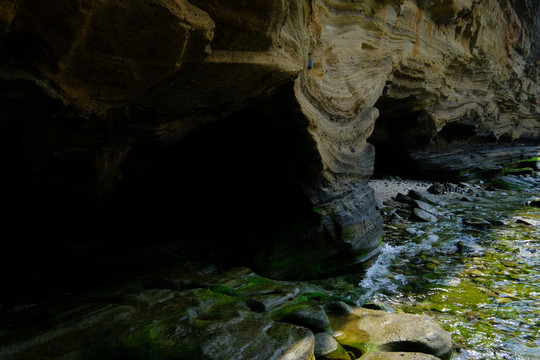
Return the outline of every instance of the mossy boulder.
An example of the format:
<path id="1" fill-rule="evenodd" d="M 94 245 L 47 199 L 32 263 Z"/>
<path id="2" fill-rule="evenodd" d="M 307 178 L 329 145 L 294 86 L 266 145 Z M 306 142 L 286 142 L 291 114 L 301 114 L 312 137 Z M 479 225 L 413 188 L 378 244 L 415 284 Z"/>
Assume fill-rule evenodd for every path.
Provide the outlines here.
<path id="1" fill-rule="evenodd" d="M 396 314 L 388 313 L 381 311 L 354 307 L 349 314 L 337 312 L 328 314 L 332 328 L 335 333 L 334 337 L 344 348 L 353 352 L 357 357 L 366 355 L 374 351 L 421 353 L 434 356 L 443 360 L 450 360 L 452 352 L 452 341 L 450 335 L 439 325 L 426 316 L 406 314 Z"/>
<path id="2" fill-rule="evenodd" d="M 322 332 L 331 330 L 329 320 L 321 305 L 301 305 L 295 307 L 281 317 L 281 320 L 290 323 L 308 328 L 314 332 Z"/>

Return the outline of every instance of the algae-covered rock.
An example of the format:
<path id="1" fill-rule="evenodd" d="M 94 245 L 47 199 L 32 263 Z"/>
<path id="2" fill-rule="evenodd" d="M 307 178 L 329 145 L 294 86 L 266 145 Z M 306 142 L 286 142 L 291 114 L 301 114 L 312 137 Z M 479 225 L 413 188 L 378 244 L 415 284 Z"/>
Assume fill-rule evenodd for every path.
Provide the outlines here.
<path id="1" fill-rule="evenodd" d="M 310 359 L 313 355 L 315 340 L 314 336 L 308 329 L 285 323 L 276 322 L 255 315 L 248 311 L 239 311 L 224 321 L 195 322 L 196 332 L 202 341 L 200 347 L 202 358 L 210 360 L 235 359 L 244 359 L 248 360 L 258 359 L 263 360 L 272 358 L 289 359 Z"/>
<path id="2" fill-rule="evenodd" d="M 320 356 L 332 352 L 338 348 L 338 343 L 330 334 L 323 332 L 315 334 L 315 356 Z"/>
<path id="3" fill-rule="evenodd" d="M 315 336 L 315 355 L 317 360 L 349 360 L 352 358 L 349 354 L 330 334 L 326 333 L 316 333 Z"/>
<path id="4" fill-rule="evenodd" d="M 8 360 L 38 359 L 43 360 L 169 359 L 218 360 L 226 359 L 249 360 L 284 359 L 307 360 L 350 360 L 377 351 L 410 351 L 436 355 L 445 360 L 447 349 L 451 349 L 443 330 L 426 317 L 390 314 L 383 311 L 357 308 L 324 293 L 301 291 L 300 284 L 273 281 L 254 274 L 247 268 L 239 268 L 222 271 L 210 266 L 192 266 L 185 268 L 193 277 L 190 287 L 196 284 L 201 288 L 178 290 L 167 288 L 148 288 L 132 285 L 96 296 L 85 304 L 73 301 L 46 308 L 34 307 L 18 315 L 26 320 L 14 318 L 12 323 L 1 325 L 0 338 L 6 345 L 0 346 L 0 358 Z M 175 268 L 169 273 L 147 281 L 147 284 L 166 284 L 162 278 L 187 279 Z M 18 332 L 16 327 L 25 326 L 33 331 Z M 183 280 L 175 284 L 189 284 Z"/>
<path id="5" fill-rule="evenodd" d="M 411 213 L 411 219 L 419 221 L 428 222 L 436 222 L 438 218 L 434 215 L 420 208 L 414 208 Z"/>
<path id="6" fill-rule="evenodd" d="M 435 215 L 439 215 L 440 213 L 435 207 L 423 201 L 419 200 L 414 200 L 414 206 L 417 208 L 419 208 L 431 214 Z"/>
<path id="7" fill-rule="evenodd" d="M 283 321 L 301 326 L 308 328 L 314 332 L 318 332 L 327 331 L 330 327 L 330 323 L 328 318 L 321 305 L 316 305 L 314 306 L 299 307 L 294 309 L 283 317 L 282 320 Z"/>
<path id="8" fill-rule="evenodd" d="M 408 192 L 408 196 L 412 198 L 412 199 L 419 200 L 434 206 L 440 206 L 445 204 L 442 200 L 431 194 L 427 191 L 421 190 L 415 190 L 413 189 Z"/>
<path id="9" fill-rule="evenodd" d="M 254 296 L 246 300 L 246 304 L 248 305 L 250 309 L 256 312 L 267 312 L 278 306 L 283 304 L 289 300 L 293 299 L 293 298 L 300 293 L 297 291 L 296 293 L 274 294 Z"/>
<path id="10" fill-rule="evenodd" d="M 465 218 L 461 220 L 463 224 L 468 226 L 480 229 L 487 229 L 491 228 L 492 224 L 488 221 L 483 219 L 477 218 L 469 218 L 465 219 Z"/>
<path id="11" fill-rule="evenodd" d="M 329 314 L 330 323 L 335 332 L 334 337 L 344 348 L 349 349 L 357 356 L 364 355 L 376 350 L 391 352 L 416 352 L 435 356 L 444 360 L 450 359 L 452 352 L 452 341 L 449 333 L 443 330 L 441 326 L 428 317 L 419 315 L 386 313 L 382 311 L 359 308 L 354 308 L 352 313 L 345 315 L 337 313 Z"/>

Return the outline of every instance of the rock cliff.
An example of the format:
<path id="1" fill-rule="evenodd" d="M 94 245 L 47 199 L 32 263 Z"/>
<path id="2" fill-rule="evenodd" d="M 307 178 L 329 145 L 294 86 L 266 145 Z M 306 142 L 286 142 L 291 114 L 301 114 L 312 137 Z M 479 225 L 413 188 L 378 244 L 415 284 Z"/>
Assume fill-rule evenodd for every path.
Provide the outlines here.
<path id="1" fill-rule="evenodd" d="M 182 236 L 188 248 L 221 257 L 236 257 L 247 248 L 247 256 L 268 275 L 279 277 L 302 275 L 290 269 L 292 261 L 317 268 L 309 276 L 330 272 L 340 266 L 361 264 L 377 252 L 382 229 L 372 190 L 365 184 L 374 171 L 376 149 L 378 166 L 398 167 L 409 163 L 408 153 L 497 141 L 540 140 L 539 72 L 540 6 L 532 1 L 496 0 L 473 1 L 421 0 L 350 1 L 338 0 L 247 0 L 233 5 L 205 0 L 85 0 L 71 1 L 3 0 L 0 4 L 0 92 L 8 205 L 12 214 L 9 220 L 22 239 L 46 233 L 81 244 L 91 232 L 101 245 L 111 238 L 129 245 L 144 224 L 155 233 L 145 233 L 145 241 Z M 36 259 L 51 244 L 34 244 Z M 29 251 L 16 238 L 14 254 Z M 307 256 L 298 256 L 299 247 Z"/>

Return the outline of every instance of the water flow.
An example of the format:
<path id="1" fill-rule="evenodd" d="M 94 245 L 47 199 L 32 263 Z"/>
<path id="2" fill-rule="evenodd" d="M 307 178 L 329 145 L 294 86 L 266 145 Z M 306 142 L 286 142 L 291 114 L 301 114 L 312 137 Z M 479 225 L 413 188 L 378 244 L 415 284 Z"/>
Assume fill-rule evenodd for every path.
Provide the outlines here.
<path id="1" fill-rule="evenodd" d="M 391 311 L 430 315 L 440 322 L 444 328 L 452 333 L 457 352 L 453 359 L 540 359 L 540 209 L 526 206 L 525 202 L 537 196 L 535 188 L 528 191 L 500 191 L 480 193 L 472 202 L 462 202 L 456 198 L 441 209 L 444 213 L 438 223 L 417 223 L 401 220 L 390 224 L 385 231 L 385 244 L 379 257 L 359 284 L 356 300 L 360 305 L 369 302 L 378 304 Z M 494 225 L 489 228 L 477 228 L 464 225 L 462 219 L 489 219 Z"/>

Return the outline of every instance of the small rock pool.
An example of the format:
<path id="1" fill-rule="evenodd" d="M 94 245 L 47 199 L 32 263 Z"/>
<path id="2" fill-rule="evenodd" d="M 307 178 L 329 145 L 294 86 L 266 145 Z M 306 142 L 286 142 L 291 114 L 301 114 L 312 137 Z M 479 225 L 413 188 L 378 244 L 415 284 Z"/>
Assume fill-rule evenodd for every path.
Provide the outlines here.
<path id="1" fill-rule="evenodd" d="M 349 297 L 359 304 L 370 304 L 395 312 L 426 314 L 433 317 L 452 334 L 456 352 L 453 359 L 540 359 L 540 208 L 527 206 L 527 202 L 538 197 L 539 186 L 529 186 L 521 190 L 506 190 L 473 186 L 470 194 L 449 193 L 437 196 L 438 222 L 414 222 L 397 215 L 395 206 L 382 210 L 387 215 L 382 253 L 363 278 L 354 274 L 321 281 L 320 286 Z"/>

